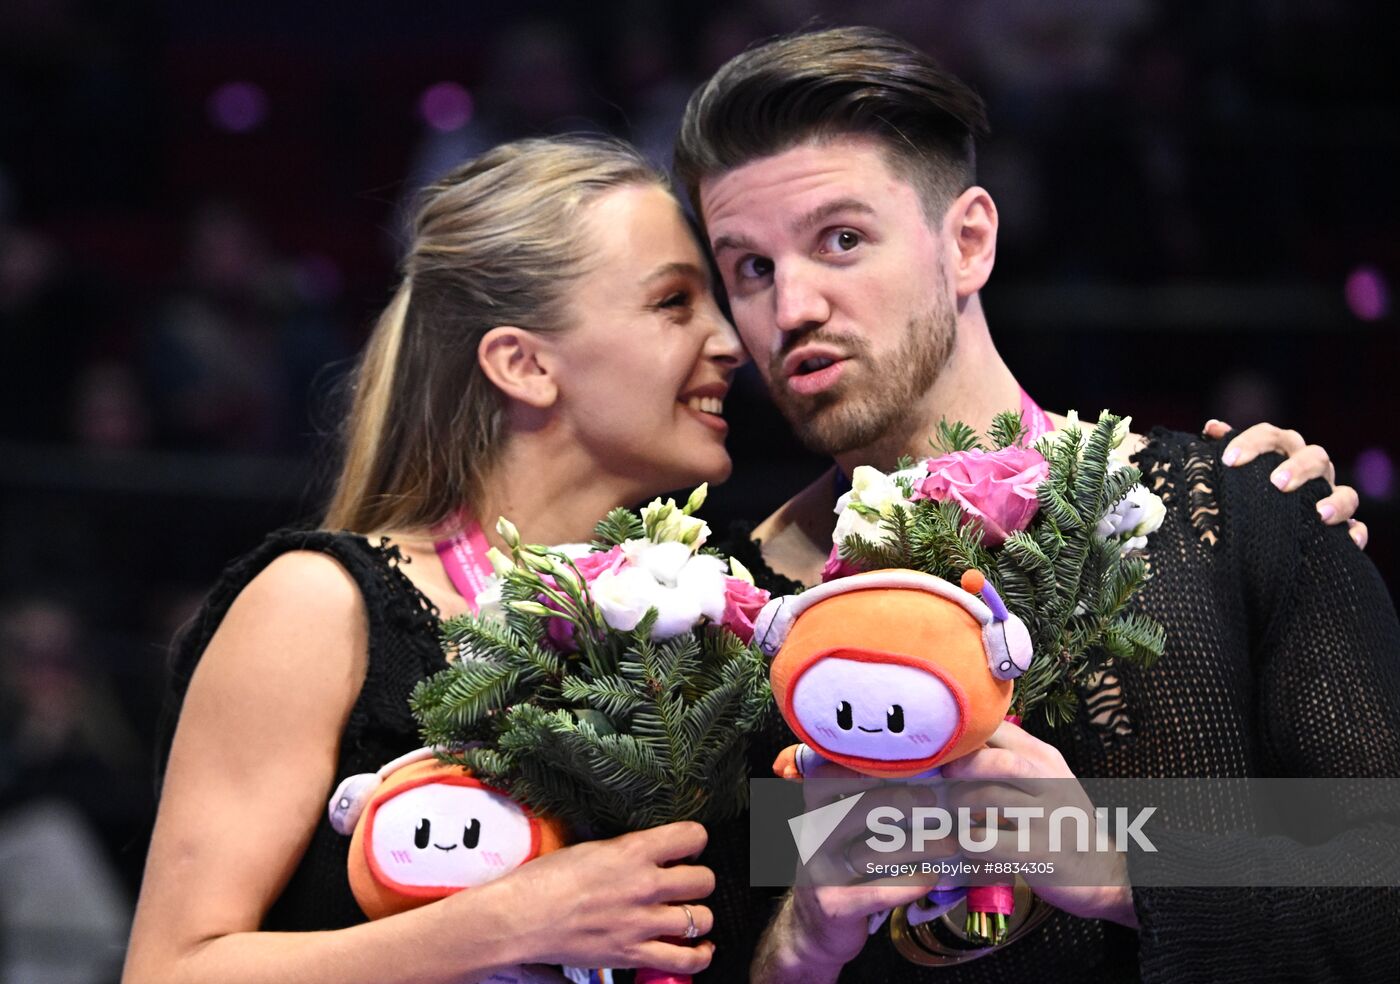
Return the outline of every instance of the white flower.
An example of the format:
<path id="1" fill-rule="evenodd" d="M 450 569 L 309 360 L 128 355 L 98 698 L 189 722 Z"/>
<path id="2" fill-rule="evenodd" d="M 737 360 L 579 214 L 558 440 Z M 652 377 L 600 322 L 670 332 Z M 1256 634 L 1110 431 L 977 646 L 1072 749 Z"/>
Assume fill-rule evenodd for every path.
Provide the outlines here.
<path id="1" fill-rule="evenodd" d="M 514 568 L 514 564 L 512 560 L 500 550 L 494 547 L 490 547 L 487 551 L 486 556 L 491 565 L 496 576 L 501 576 Z"/>
<path id="2" fill-rule="evenodd" d="M 1131 465 L 1131 453 L 1127 446 L 1126 440 L 1130 433 L 1132 416 L 1121 417 L 1115 426 L 1110 441 L 1110 448 L 1107 460 L 1109 474 Z M 1066 423 L 1054 433 L 1061 434 L 1069 430 L 1080 430 L 1086 441 L 1095 426 L 1083 423 L 1076 410 L 1069 410 L 1066 415 Z"/>
<path id="3" fill-rule="evenodd" d="M 607 624 L 619 630 L 631 631 L 649 608 L 656 608 L 658 615 L 651 637 L 657 640 L 667 639 L 692 629 L 704 618 L 719 622 L 723 615 L 725 603 L 726 569 L 724 561 L 714 556 L 693 554 L 688 544 L 672 541 L 662 543 L 634 540 L 621 545 L 628 563 L 616 572 L 603 572 L 592 584 L 590 591 Z"/>
<path id="4" fill-rule="evenodd" d="M 484 621 L 491 621 L 504 624 L 505 618 L 505 611 L 502 598 L 502 579 L 497 576 L 491 576 L 486 582 L 482 590 L 476 595 L 475 602 L 477 609 L 477 616 Z"/>
<path id="5" fill-rule="evenodd" d="M 752 585 L 756 583 L 752 573 L 736 558 L 730 556 L 729 561 L 731 576 Z"/>
<path id="6" fill-rule="evenodd" d="M 1146 546 L 1148 536 L 1160 528 L 1165 516 L 1165 506 L 1161 498 L 1140 484 L 1135 484 L 1121 501 L 1108 510 L 1098 523 L 1094 532 L 1101 540 L 1121 539 L 1120 553 L 1125 554 Z"/>
<path id="7" fill-rule="evenodd" d="M 906 507 L 911 503 L 896 479 L 908 478 L 915 484 L 927 476 L 926 467 L 922 464 L 888 475 L 870 466 L 859 466 L 852 472 L 852 488 L 838 499 L 834 510 L 838 516 L 833 536 L 833 543 L 843 544 L 853 533 L 873 543 L 883 543 L 887 537 L 880 521 L 893 514 L 896 508 Z"/>
<path id="8" fill-rule="evenodd" d="M 654 606 L 654 597 L 657 592 L 657 583 L 644 569 L 637 567 L 624 567 L 617 571 L 604 571 L 590 584 L 590 595 L 601 612 L 606 623 L 613 628 L 622 631 L 629 631 L 635 627 L 648 610 Z"/>
<path id="9" fill-rule="evenodd" d="M 707 541 L 711 531 L 704 521 L 686 514 L 671 498 L 662 503 L 659 498 L 642 508 L 641 515 L 649 540 L 655 543 L 677 542 L 688 545 L 693 553 Z"/>

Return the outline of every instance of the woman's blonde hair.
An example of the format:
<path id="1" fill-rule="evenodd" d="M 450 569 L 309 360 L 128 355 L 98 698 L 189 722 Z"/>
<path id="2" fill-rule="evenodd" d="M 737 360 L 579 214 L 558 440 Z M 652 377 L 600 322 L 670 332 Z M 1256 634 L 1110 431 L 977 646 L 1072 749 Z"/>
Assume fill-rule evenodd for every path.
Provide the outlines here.
<path id="1" fill-rule="evenodd" d="M 455 169 L 425 191 L 398 289 L 377 323 L 354 376 L 352 405 L 343 433 L 343 462 L 323 526 L 362 532 L 427 527 L 441 522 L 478 502 L 484 479 L 501 452 L 505 399 L 479 368 L 477 353 L 483 334 L 500 324 L 551 332 L 565 326 L 569 284 L 584 273 L 589 248 L 582 214 L 587 205 L 609 190 L 644 183 L 670 188 L 665 177 L 627 144 L 602 138 L 568 137 L 524 140 L 502 145 Z"/>

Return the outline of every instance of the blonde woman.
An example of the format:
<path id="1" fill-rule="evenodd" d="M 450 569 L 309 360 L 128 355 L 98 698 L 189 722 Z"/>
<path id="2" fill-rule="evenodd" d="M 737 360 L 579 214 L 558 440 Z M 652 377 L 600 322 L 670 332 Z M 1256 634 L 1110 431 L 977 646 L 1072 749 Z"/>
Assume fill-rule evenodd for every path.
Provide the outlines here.
<path id="1" fill-rule="evenodd" d="M 469 610 L 472 580 L 498 515 L 509 515 L 530 542 L 583 541 L 606 510 L 670 489 L 728 477 L 722 400 L 744 353 L 713 299 L 705 259 L 663 179 L 629 148 L 612 142 L 573 139 L 507 144 L 458 169 L 428 191 L 397 293 L 376 328 L 358 373 L 343 470 L 321 532 L 278 533 L 228 570 L 178 648 L 176 676 L 183 695 L 125 970 L 127 984 L 478 981 L 502 966 L 531 963 L 698 972 L 711 962 L 714 873 L 694 860 L 707 842 L 703 826 L 684 822 L 548 854 L 496 882 L 372 923 L 364 922 L 345 880 L 346 842 L 326 821 L 326 799 L 344 776 L 371 771 L 420 744 L 406 702 L 414 683 L 443 665 L 436 638 L 437 620 Z M 679 941 L 692 919 L 702 938 L 694 944 Z"/>

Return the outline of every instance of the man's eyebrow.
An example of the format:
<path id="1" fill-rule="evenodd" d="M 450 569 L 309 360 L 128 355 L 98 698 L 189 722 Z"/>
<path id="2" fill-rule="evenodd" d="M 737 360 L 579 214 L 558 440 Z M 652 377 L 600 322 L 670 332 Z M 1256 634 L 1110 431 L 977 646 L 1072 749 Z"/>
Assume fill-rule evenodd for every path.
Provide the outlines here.
<path id="1" fill-rule="evenodd" d="M 834 214 L 846 212 L 874 215 L 875 211 L 871 206 L 856 198 L 846 197 L 823 203 L 797 219 L 791 226 L 791 233 L 798 235 L 822 223 Z"/>
<path id="2" fill-rule="evenodd" d="M 690 262 L 676 261 L 660 265 L 645 276 L 640 283 L 644 286 L 648 286 L 658 281 L 671 276 L 680 275 L 696 279 L 708 288 L 709 284 L 709 273 L 707 269 Z"/>
<path id="3" fill-rule="evenodd" d="M 753 241 L 743 235 L 721 235 L 716 238 L 711 245 L 711 253 L 717 255 L 725 249 L 734 249 L 742 251 L 757 252 L 757 248 Z"/>

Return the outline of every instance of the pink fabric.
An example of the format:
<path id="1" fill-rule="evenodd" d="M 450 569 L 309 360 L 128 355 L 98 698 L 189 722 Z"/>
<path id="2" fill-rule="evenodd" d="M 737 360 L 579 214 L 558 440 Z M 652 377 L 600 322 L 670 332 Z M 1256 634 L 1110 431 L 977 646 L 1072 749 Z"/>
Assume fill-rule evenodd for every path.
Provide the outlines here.
<path id="1" fill-rule="evenodd" d="M 691 975 L 681 974 L 673 974 L 649 968 L 637 968 L 634 978 L 637 984 L 691 984 L 693 979 Z"/>
<path id="2" fill-rule="evenodd" d="M 461 514 L 450 524 L 458 527 L 452 535 L 436 540 L 434 547 L 454 587 L 467 603 L 473 614 L 478 611 L 476 600 L 494 571 L 487 554 L 489 545 L 479 523 Z"/>
<path id="3" fill-rule="evenodd" d="M 1010 916 L 1014 909 L 1014 889 L 1008 885 L 993 885 L 991 886 L 977 886 L 969 889 L 967 895 L 968 912 L 976 913 L 997 913 Z"/>
<path id="4" fill-rule="evenodd" d="M 725 609 L 720 623 L 746 643 L 750 643 L 753 636 L 755 619 L 763 607 L 770 599 L 770 593 L 738 578 L 730 577 L 726 579 Z"/>
<path id="5" fill-rule="evenodd" d="M 1024 440 L 1027 446 L 1033 445 L 1041 437 L 1054 430 L 1054 426 L 1048 415 L 1030 396 L 1022 387 L 1020 391 L 1022 421 L 1028 432 Z"/>
<path id="6" fill-rule="evenodd" d="M 985 546 L 998 547 L 1012 533 L 1026 528 L 1038 510 L 1037 487 L 1048 476 L 1048 463 L 1036 450 L 1014 447 L 989 452 L 974 450 L 950 453 L 927 461 L 929 476 L 918 484 L 913 497 L 956 502 L 963 508 L 964 521 L 977 520 L 982 526 Z"/>

